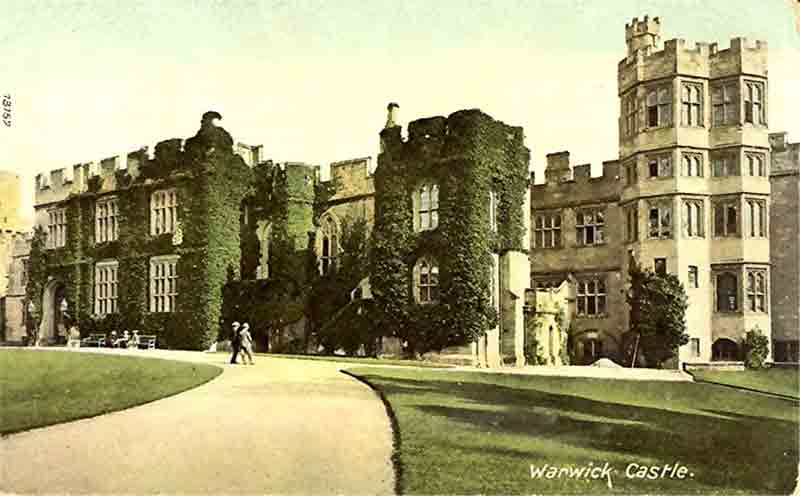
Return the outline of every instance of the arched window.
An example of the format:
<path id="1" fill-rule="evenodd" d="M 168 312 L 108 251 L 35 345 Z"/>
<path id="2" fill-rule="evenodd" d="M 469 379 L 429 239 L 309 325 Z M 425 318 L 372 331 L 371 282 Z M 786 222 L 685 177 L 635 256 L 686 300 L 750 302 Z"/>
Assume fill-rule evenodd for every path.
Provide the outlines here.
<path id="1" fill-rule="evenodd" d="M 327 274 L 331 268 L 335 266 L 337 256 L 339 251 L 338 238 L 338 227 L 335 221 L 331 215 L 326 215 L 321 222 L 321 235 L 320 258 L 320 273 Z"/>
<path id="2" fill-rule="evenodd" d="M 738 310 L 738 280 L 735 274 L 726 272 L 717 275 L 716 280 L 716 289 L 717 311 L 723 312 L 728 311 L 734 311 Z"/>
<path id="3" fill-rule="evenodd" d="M 415 193 L 415 204 L 417 207 L 417 217 L 416 221 L 417 231 L 435 230 L 438 226 L 438 211 L 439 203 L 438 198 L 439 194 L 438 185 L 430 183 L 427 183 L 420 186 Z"/>
<path id="4" fill-rule="evenodd" d="M 415 278 L 415 286 L 418 303 L 425 304 L 434 303 L 438 300 L 439 280 L 439 271 L 438 264 L 433 260 L 426 258 L 422 258 L 417 263 L 414 270 Z"/>

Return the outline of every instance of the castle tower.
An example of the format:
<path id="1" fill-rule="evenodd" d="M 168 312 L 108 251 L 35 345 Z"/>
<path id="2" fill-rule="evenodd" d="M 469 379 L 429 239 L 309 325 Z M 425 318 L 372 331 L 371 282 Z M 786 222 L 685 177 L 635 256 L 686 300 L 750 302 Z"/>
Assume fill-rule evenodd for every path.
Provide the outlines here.
<path id="1" fill-rule="evenodd" d="M 626 43 L 628 47 L 628 55 L 632 55 L 641 50 L 646 53 L 650 50 L 655 48 L 660 42 L 660 20 L 657 16 L 652 20 L 646 15 L 643 20 L 639 22 L 638 18 L 634 18 L 631 24 L 626 24 Z"/>
<path id="2" fill-rule="evenodd" d="M 16 231 L 19 227 L 19 215 L 21 203 L 20 195 L 21 189 L 21 183 L 20 176 L 16 173 L 5 171 L 0 171 L 0 228 L 3 232 L 8 231 Z"/>
<path id="3" fill-rule="evenodd" d="M 770 260 L 768 218 L 770 192 L 769 171 L 767 45 L 763 42 L 748 43 L 744 38 L 732 39 L 729 49 L 719 50 L 716 44 L 697 43 L 693 48 L 680 39 L 667 40 L 659 50 L 660 20 L 645 18 L 643 22 L 636 19 L 625 27 L 628 55 L 618 64 L 619 126 L 619 156 L 625 185 L 619 201 L 624 213 L 626 250 L 643 266 L 677 275 L 685 286 L 690 302 L 686 320 L 691 342 L 680 349 L 681 362 L 732 361 L 742 359 L 738 343 L 747 331 L 757 327 L 768 336 L 770 328 L 769 297 Z"/>

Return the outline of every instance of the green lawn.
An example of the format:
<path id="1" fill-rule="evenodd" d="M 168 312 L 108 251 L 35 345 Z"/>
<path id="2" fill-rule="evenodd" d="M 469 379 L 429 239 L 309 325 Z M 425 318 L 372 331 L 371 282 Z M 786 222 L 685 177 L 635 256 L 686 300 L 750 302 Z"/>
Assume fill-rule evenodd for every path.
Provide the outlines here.
<path id="1" fill-rule="evenodd" d="M 393 359 L 362 357 L 333 356 L 327 355 L 304 355 L 282 354 L 258 353 L 255 355 L 270 358 L 281 358 L 305 360 L 328 361 L 357 364 L 382 365 L 430 368 L 453 368 L 453 365 L 419 360 L 401 359 Z"/>
<path id="2" fill-rule="evenodd" d="M 799 374 L 797 369 L 779 368 L 771 368 L 759 370 L 729 371 L 698 370 L 691 373 L 698 379 L 743 387 L 800 398 Z"/>
<path id="3" fill-rule="evenodd" d="M 789 401 L 709 385 L 690 383 L 619 381 L 595 379 L 498 375 L 427 370 L 363 368 L 351 371 L 380 389 L 394 410 L 400 435 L 401 487 L 406 494 L 452 494 L 611 493 L 634 494 L 764 494 L 789 493 L 794 486 L 798 465 L 798 405 Z M 614 469 L 611 490 L 606 479 L 531 478 L 531 466 L 585 467 L 590 463 L 601 468 L 606 461 Z M 686 479 L 657 478 L 652 480 L 625 476 L 630 463 L 649 466 L 677 463 L 687 467 Z"/>
<path id="4" fill-rule="evenodd" d="M 97 415 L 126 408 L 148 402 L 183 391 L 207 382 L 221 373 L 222 369 L 215 366 L 171 361 L 158 359 L 51 351 L 11 350 L 0 350 L 0 435 Z"/>

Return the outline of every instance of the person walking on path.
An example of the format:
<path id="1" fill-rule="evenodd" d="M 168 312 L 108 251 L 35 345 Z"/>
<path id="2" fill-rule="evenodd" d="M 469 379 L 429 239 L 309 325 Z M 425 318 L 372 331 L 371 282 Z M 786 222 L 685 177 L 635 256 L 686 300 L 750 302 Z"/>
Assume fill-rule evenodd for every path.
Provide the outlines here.
<path id="1" fill-rule="evenodd" d="M 245 363 L 249 360 L 250 365 L 254 365 L 252 349 L 252 337 L 249 331 L 249 323 L 244 323 L 241 330 L 240 334 L 241 348 L 243 356 L 243 363 Z"/>
<path id="2" fill-rule="evenodd" d="M 232 324 L 233 331 L 231 339 L 232 356 L 230 362 L 232 364 L 237 364 L 237 357 L 240 351 L 241 341 L 239 329 L 241 324 L 237 321 Z"/>

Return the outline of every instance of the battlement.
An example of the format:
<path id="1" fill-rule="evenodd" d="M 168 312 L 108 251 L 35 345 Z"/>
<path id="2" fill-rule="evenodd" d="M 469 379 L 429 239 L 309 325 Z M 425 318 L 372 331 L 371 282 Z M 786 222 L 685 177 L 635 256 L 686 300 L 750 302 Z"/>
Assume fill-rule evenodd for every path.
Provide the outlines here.
<path id="1" fill-rule="evenodd" d="M 382 155 L 397 157 L 407 153 L 412 154 L 419 160 L 447 159 L 453 150 L 465 150 L 477 145 L 477 139 L 485 140 L 493 146 L 513 142 L 523 146 L 524 136 L 522 127 L 511 126 L 497 120 L 477 109 L 467 109 L 454 112 L 447 117 L 437 116 L 414 120 L 408 124 L 408 138 L 403 140 L 401 126 L 385 127 L 381 132 Z"/>
<path id="2" fill-rule="evenodd" d="M 239 141 L 234 148 L 234 152 L 240 156 L 249 167 L 252 167 L 261 163 L 264 158 L 263 149 L 263 145 L 248 145 Z"/>
<path id="3" fill-rule="evenodd" d="M 646 15 L 642 21 L 635 17 L 630 24 L 625 24 L 626 43 L 628 47 L 628 55 L 635 54 L 637 51 L 657 46 L 660 38 L 661 27 L 660 18 L 656 17 L 651 19 Z"/>
<path id="4" fill-rule="evenodd" d="M 766 78 L 768 71 L 768 44 L 764 41 L 738 37 L 731 39 L 729 48 L 720 50 L 718 43 L 698 42 L 689 44 L 685 39 L 677 38 L 665 41 L 662 49 L 658 50 L 655 43 L 643 45 L 632 51 L 618 63 L 619 90 L 621 94 L 635 83 L 645 81 L 671 77 L 679 74 L 713 79 L 741 74 L 749 74 Z"/>
<path id="5" fill-rule="evenodd" d="M 782 175 L 788 173 L 797 173 L 800 169 L 800 142 L 796 143 L 790 143 L 787 132 L 769 133 L 769 141 L 772 154 L 771 175 Z"/>
<path id="6" fill-rule="evenodd" d="M 37 174 L 35 178 L 35 204 L 38 205 L 60 201 L 65 199 L 71 194 L 80 194 L 88 191 L 90 180 L 97 177 L 100 184 L 100 191 L 116 190 L 117 172 L 124 171 L 133 178 L 138 177 L 141 165 L 147 160 L 147 147 L 142 147 L 123 156 L 116 155 L 96 161 L 76 164 L 72 166 L 53 170 L 48 173 Z"/>
<path id="7" fill-rule="evenodd" d="M 132 180 L 140 176 L 142 167 L 151 159 L 172 163 L 180 159 L 184 151 L 185 140 L 178 138 L 159 141 L 153 148 L 154 152 L 153 157 L 149 155 L 150 147 L 145 146 L 123 155 L 117 155 L 94 161 L 76 164 L 72 166 L 53 170 L 48 173 L 39 173 L 35 179 L 35 205 L 47 204 L 64 200 L 71 194 L 80 194 L 89 191 L 90 180 L 99 181 L 99 192 L 112 191 L 117 188 L 118 172 L 124 171 Z M 237 142 L 234 152 L 240 155 L 247 165 L 252 167 L 263 160 L 263 145 L 253 146 Z"/>
<path id="8" fill-rule="evenodd" d="M 587 183 L 591 182 L 595 186 L 600 187 L 599 184 L 616 184 L 620 179 L 620 166 L 617 160 L 606 161 L 602 162 L 602 176 L 591 176 L 591 164 L 583 164 L 572 166 L 570 162 L 570 151 L 561 151 L 546 155 L 547 164 L 545 170 L 545 183 L 532 185 L 542 191 L 543 189 L 557 187 L 561 185 L 570 185 Z"/>

